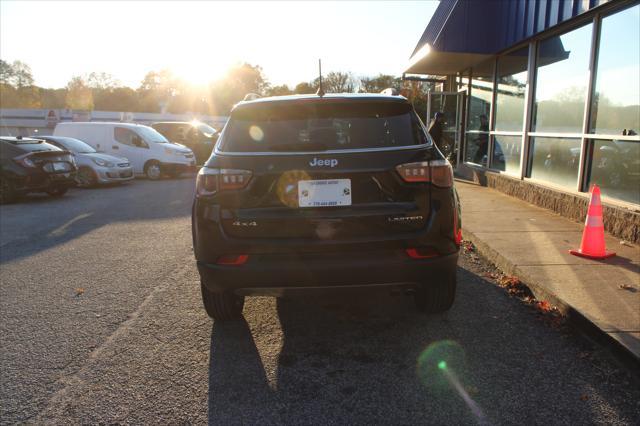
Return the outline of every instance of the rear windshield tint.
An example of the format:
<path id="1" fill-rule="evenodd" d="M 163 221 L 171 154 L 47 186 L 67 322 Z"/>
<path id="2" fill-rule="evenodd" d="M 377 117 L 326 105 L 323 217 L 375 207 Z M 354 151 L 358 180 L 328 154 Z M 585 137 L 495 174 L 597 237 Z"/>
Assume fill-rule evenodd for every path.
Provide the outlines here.
<path id="1" fill-rule="evenodd" d="M 224 152 L 285 152 L 397 147 L 417 145 L 427 143 L 426 135 L 415 113 L 409 104 L 390 102 L 324 102 L 253 105 L 237 109 L 232 114 L 219 149 Z"/>

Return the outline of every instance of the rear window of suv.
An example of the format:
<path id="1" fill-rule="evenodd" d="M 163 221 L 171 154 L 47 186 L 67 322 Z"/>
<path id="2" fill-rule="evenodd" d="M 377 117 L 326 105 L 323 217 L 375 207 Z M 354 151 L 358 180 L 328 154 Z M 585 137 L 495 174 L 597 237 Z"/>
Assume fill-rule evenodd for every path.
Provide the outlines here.
<path id="1" fill-rule="evenodd" d="M 292 152 L 401 147 L 428 143 L 426 135 L 418 118 L 410 104 L 395 102 L 340 102 L 320 100 L 316 102 L 271 102 L 259 103 L 238 108 L 232 114 L 219 148 L 223 152 Z"/>

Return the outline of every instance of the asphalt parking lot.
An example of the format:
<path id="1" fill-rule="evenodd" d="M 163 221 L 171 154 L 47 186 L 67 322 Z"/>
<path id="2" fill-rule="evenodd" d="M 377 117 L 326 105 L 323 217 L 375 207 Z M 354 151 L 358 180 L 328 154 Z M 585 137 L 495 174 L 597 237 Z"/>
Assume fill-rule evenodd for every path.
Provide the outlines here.
<path id="1" fill-rule="evenodd" d="M 469 253 L 461 256 L 457 300 L 450 313 L 428 316 L 415 313 L 411 299 L 401 294 L 363 294 L 292 299 L 247 298 L 243 322 L 214 324 L 201 307 L 200 290 L 191 247 L 190 210 L 194 183 L 191 177 L 176 180 L 136 181 L 127 185 L 87 190 L 73 190 L 60 200 L 36 195 L 18 204 L 0 206 L 0 423 L 55 423 L 332 424 L 595 424 L 636 424 L 640 418 L 640 390 L 634 377 L 598 347 L 584 338 L 548 325 L 538 312 L 485 279 L 491 267 Z"/>

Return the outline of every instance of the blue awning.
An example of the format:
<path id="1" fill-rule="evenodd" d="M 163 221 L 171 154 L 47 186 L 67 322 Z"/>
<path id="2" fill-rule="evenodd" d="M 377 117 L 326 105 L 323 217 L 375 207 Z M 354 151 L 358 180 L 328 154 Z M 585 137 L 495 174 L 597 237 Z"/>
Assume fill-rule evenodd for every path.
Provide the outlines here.
<path id="1" fill-rule="evenodd" d="M 624 1 L 621 0 L 441 0 L 439 5 L 413 52 L 410 63 L 404 72 L 414 74 L 451 75 L 473 66 L 534 35 L 610 1 Z M 550 60 L 567 55 L 561 45 L 548 55 Z"/>

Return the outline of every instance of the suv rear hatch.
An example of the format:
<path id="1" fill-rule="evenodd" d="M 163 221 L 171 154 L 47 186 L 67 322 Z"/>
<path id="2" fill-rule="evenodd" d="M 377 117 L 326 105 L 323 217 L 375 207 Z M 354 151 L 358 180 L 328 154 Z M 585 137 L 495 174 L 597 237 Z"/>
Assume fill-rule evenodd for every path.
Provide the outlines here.
<path id="1" fill-rule="evenodd" d="M 357 240 L 397 238 L 420 230 L 426 226 L 430 215 L 430 187 L 425 181 L 407 181 L 401 174 L 407 172 L 401 165 L 412 164 L 409 174 L 429 176 L 428 160 L 442 160 L 434 149 L 412 107 L 401 98 L 349 99 L 342 98 L 292 102 L 259 102 L 236 107 L 223 134 L 218 150 L 201 173 L 212 173 L 209 182 L 216 181 L 215 204 L 219 205 L 219 220 L 226 235 L 238 239 Z"/>

